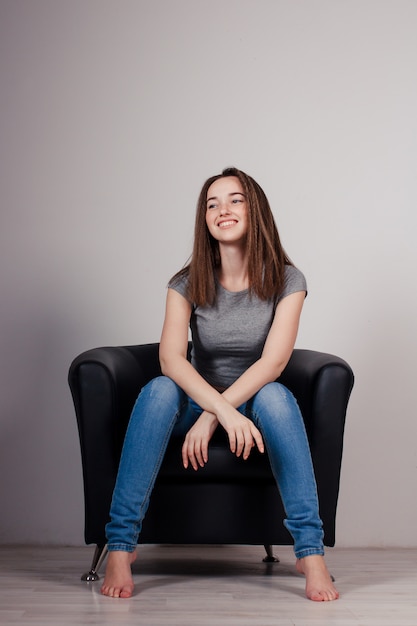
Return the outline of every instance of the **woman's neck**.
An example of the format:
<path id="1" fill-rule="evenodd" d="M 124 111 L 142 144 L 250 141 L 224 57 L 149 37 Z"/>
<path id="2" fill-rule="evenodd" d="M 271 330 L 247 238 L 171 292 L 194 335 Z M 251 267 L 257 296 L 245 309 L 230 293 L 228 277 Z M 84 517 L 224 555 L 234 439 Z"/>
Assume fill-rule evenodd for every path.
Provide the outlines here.
<path id="1" fill-rule="evenodd" d="M 230 291 L 242 291 L 249 288 L 247 266 L 247 259 L 241 247 L 235 247 L 227 246 L 227 248 L 221 248 L 220 250 L 221 262 L 218 271 L 218 279 L 221 285 L 226 289 Z"/>

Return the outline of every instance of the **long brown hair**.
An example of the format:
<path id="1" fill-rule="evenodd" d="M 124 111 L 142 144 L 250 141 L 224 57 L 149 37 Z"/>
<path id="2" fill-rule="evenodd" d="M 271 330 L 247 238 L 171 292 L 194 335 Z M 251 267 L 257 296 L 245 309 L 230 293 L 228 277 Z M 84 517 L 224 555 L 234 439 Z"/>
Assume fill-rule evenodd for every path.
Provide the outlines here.
<path id="1" fill-rule="evenodd" d="M 216 298 L 216 270 L 220 264 L 219 243 L 211 235 L 206 224 L 207 194 L 209 188 L 213 183 L 221 178 L 234 176 L 240 180 L 247 203 L 248 214 L 247 252 L 249 291 L 263 300 L 271 299 L 279 295 L 284 286 L 285 265 L 292 265 L 281 244 L 278 232 L 268 200 L 260 185 L 251 177 L 233 166 L 224 170 L 221 174 L 210 177 L 204 184 L 198 198 L 194 235 L 194 245 L 190 262 L 175 277 L 188 275 L 188 296 L 190 301 L 200 306 L 213 305 Z"/>

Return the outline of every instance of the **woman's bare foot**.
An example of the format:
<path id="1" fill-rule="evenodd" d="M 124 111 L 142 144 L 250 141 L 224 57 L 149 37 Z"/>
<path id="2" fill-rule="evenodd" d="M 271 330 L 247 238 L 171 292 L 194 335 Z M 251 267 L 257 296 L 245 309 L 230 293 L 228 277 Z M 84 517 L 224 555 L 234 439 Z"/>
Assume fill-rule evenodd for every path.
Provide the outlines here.
<path id="1" fill-rule="evenodd" d="M 101 590 L 101 594 L 115 598 L 128 598 L 132 596 L 134 585 L 131 570 L 131 566 L 136 558 L 136 551 L 132 552 L 120 551 L 110 551 L 108 557 L 104 581 Z"/>
<path id="2" fill-rule="evenodd" d="M 296 561 L 296 568 L 298 572 L 305 575 L 306 579 L 306 595 L 308 599 L 315 601 L 329 601 L 339 599 L 339 594 L 333 583 L 329 573 L 323 556 L 319 555 L 311 555 Z"/>

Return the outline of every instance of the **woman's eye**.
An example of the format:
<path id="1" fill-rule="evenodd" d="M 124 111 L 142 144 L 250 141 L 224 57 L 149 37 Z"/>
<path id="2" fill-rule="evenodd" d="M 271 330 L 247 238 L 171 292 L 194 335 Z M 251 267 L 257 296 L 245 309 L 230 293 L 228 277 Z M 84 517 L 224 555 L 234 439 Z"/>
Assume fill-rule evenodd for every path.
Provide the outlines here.
<path id="1" fill-rule="evenodd" d="M 213 203 L 209 204 L 207 208 L 210 209 L 212 209 L 216 208 L 217 205 Z"/>
<path id="2" fill-rule="evenodd" d="M 235 204 L 243 202 L 243 200 L 238 198 L 234 198 L 232 202 Z"/>

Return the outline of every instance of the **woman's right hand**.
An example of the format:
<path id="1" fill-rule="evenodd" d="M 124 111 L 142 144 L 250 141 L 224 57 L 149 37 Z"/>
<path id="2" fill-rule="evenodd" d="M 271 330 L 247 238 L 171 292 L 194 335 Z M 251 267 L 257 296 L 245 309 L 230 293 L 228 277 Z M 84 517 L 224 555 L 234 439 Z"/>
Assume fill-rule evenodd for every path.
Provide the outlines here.
<path id="1" fill-rule="evenodd" d="M 190 462 L 194 470 L 197 470 L 199 466 L 203 468 L 208 459 L 208 448 L 209 442 L 218 425 L 218 421 L 215 415 L 207 411 L 203 411 L 202 413 L 186 435 L 182 449 L 183 468 L 187 469 Z"/>

